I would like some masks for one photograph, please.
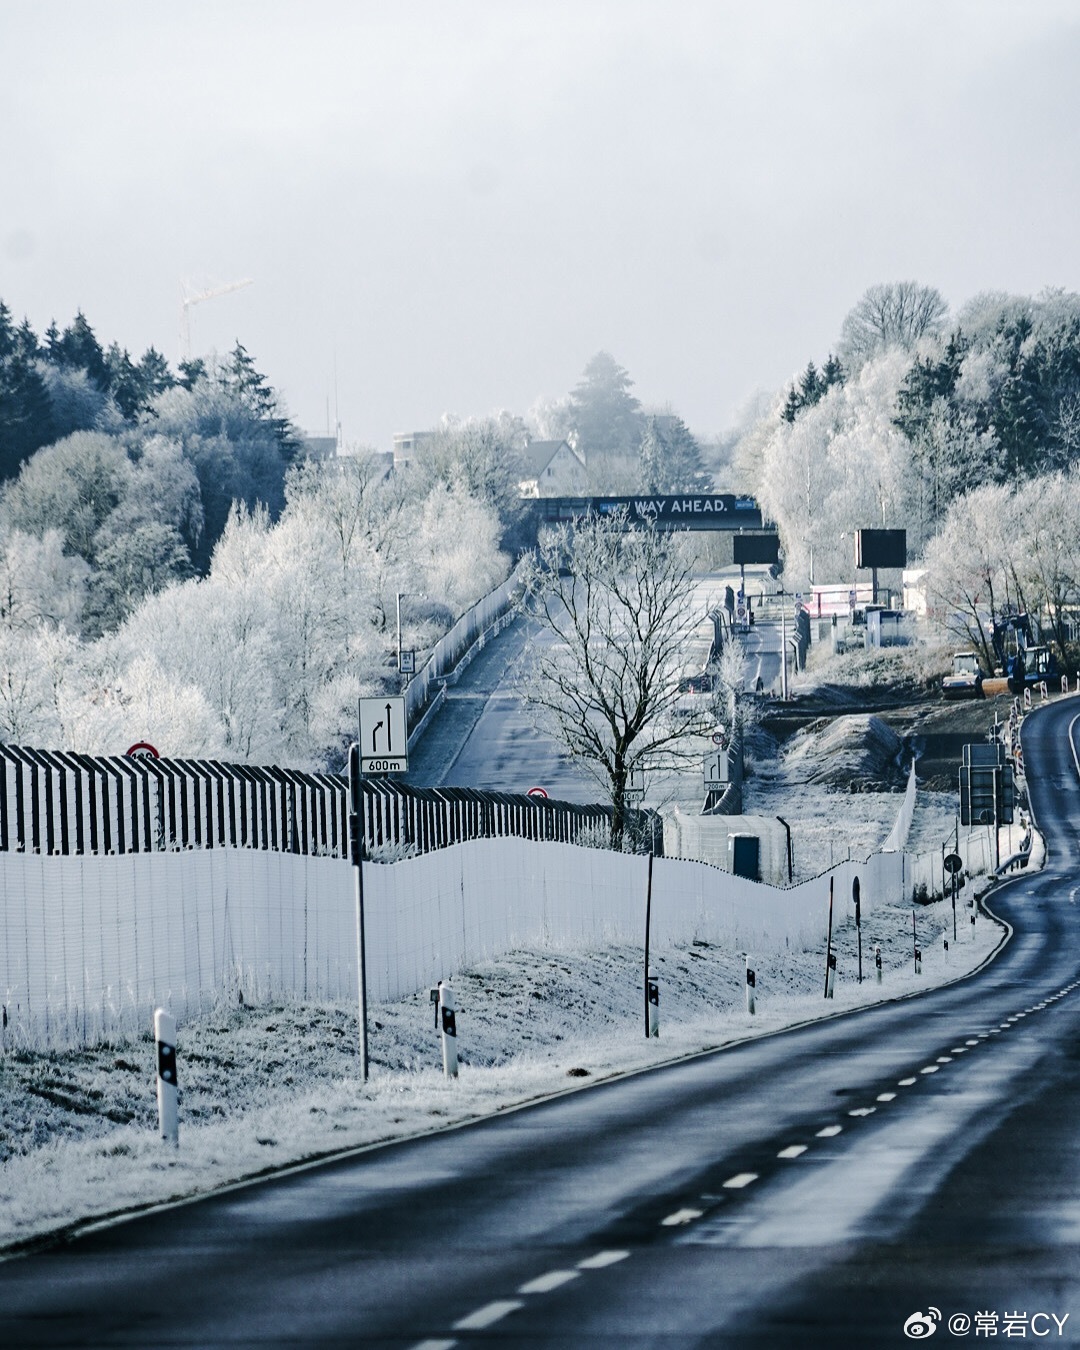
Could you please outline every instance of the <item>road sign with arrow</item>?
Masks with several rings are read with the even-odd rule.
[[[359,699],[359,739],[362,774],[402,773],[408,770],[405,700],[401,695]]]

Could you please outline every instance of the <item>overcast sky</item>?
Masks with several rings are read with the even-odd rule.
[[[645,404],[671,404],[702,437],[726,430],[755,391],[777,388],[835,344],[843,317],[870,284],[909,279],[937,287],[954,308],[981,291],[1080,290],[1080,5],[1074,0],[792,0],[435,0],[255,0],[150,4],[143,0],[0,0],[0,297],[39,332],[83,310],[102,342],[179,357],[181,282],[196,291],[251,277],[252,285],[191,308],[192,351],[228,350],[239,337],[305,429],[323,433],[336,408],[346,440],[388,448],[393,431],[428,427],[443,413],[525,412],[537,398],[565,396],[592,354],[604,348],[628,369]]]

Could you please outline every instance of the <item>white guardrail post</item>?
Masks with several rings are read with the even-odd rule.
[[[176,1047],[176,1018],[164,1009],[158,1008],[154,1015],[154,1027],[157,1050],[157,1094],[160,1138],[178,1147],[178,1089]]]

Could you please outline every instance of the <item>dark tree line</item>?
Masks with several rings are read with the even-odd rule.
[[[223,362],[185,361],[176,373],[152,346],[137,361],[115,342],[104,349],[81,310],[62,332],[53,322],[40,340],[27,321],[16,327],[8,307],[0,301],[0,536],[6,541],[14,532],[41,538],[52,531],[60,536],[65,554],[82,559],[90,569],[83,614],[83,633],[89,637],[117,626],[144,596],[187,576],[205,574],[234,502],[266,507],[274,519],[284,507],[286,474],[301,452],[301,436],[280,407],[276,393],[240,342]]]
[[[793,423],[801,411],[818,403],[833,386],[841,385],[845,382],[846,374],[840,360],[830,353],[820,372],[811,360],[799,380],[791,386],[781,414],[785,421]]]

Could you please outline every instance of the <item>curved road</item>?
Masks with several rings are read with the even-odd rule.
[[[446,1133],[381,1149],[113,1227],[0,1266],[0,1345],[464,1347],[483,1344],[566,1347],[880,1347],[906,1344],[904,1324],[939,1344],[1015,1340],[1074,1345],[1080,1338],[1080,950],[1077,938],[1080,844],[1080,784],[1066,732],[1080,702],[1066,701],[1032,715],[1023,728],[1034,815],[1049,844],[1046,870],[1011,881],[994,895],[993,909],[1015,927],[1015,935],[985,971],[956,985],[593,1088]]]

